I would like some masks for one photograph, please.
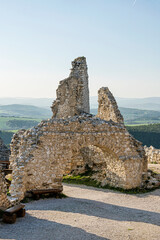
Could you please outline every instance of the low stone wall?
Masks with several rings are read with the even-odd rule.
[[[7,189],[4,175],[0,166],[0,209],[3,208],[8,208],[10,204],[10,203],[7,197]]]
[[[109,184],[113,186],[128,189],[138,187],[141,185],[143,172],[147,172],[147,163],[142,145],[131,136],[122,124],[117,124],[111,121],[105,121],[98,118],[95,118],[91,115],[83,114],[80,116],[76,116],[72,118],[64,119],[53,119],[42,122],[36,127],[26,131],[21,131],[14,135],[11,145],[10,167],[14,169],[13,174],[13,178],[10,191],[12,196],[22,199],[25,192],[32,189],[51,188],[57,187],[62,188],[62,178],[63,174],[74,173],[76,174],[85,172],[87,166],[94,172],[92,177],[102,183],[102,185]]]
[[[157,149],[152,146],[148,147],[144,146],[146,147],[144,147],[145,151],[148,161],[148,163],[155,163],[160,164],[160,149]]]

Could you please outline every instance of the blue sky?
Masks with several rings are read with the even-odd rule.
[[[160,0],[80,0],[6,0],[8,1],[0,0],[0,97],[55,97],[55,92],[59,81],[67,77],[71,66],[71,61],[78,56],[84,56],[87,58],[89,77],[90,95],[95,96],[99,88],[108,86],[114,95],[118,97],[151,97],[156,96],[160,98]]]

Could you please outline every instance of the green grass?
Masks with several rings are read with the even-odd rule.
[[[133,127],[144,126],[148,126],[150,124],[146,124],[140,123],[142,124],[128,124],[124,126],[129,127]]]
[[[63,182],[74,184],[82,184],[88,186],[98,187],[98,188],[100,187],[100,183],[99,183],[95,180],[91,179],[91,177],[89,176],[79,176],[81,175],[76,176],[72,175],[74,176],[67,175],[63,177]]]
[[[14,128],[15,127],[8,125],[10,124],[6,124],[10,121],[14,121],[12,120],[16,121],[14,120],[20,121],[24,121],[22,122],[26,121],[24,122],[31,121],[36,121],[38,125],[38,123],[42,120],[40,119],[35,118],[33,119],[29,118],[13,117],[0,117],[0,130],[14,131],[19,129],[21,129],[16,127]]]
[[[129,189],[116,188],[109,185],[101,186],[100,182],[97,181],[92,179],[90,176],[74,175],[67,175],[63,177],[63,181],[64,183],[75,184],[90,186],[103,189],[108,189],[116,191],[123,193],[130,194],[138,194],[150,192],[154,190],[155,189],[149,190],[151,189],[143,189],[139,188]]]

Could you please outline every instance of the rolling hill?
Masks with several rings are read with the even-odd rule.
[[[160,97],[139,98],[125,98],[115,97],[119,107],[131,108],[145,110],[149,110],[160,111]],[[20,97],[22,98],[0,98],[0,105],[10,105],[11,103],[14,104],[27,105],[31,105],[50,110],[50,106],[51,106],[54,99],[55,98],[26,98]],[[97,104],[98,97],[96,96],[91,96],[90,99],[91,110],[98,107],[98,102]]]
[[[46,119],[50,118],[52,114],[51,110],[34,106],[30,105],[14,104],[10,105],[4,105],[0,106],[0,116],[4,116],[7,117],[11,116],[18,117],[37,118],[42,119]]]
[[[42,119],[46,119],[50,118],[52,114],[51,110],[34,106],[29,105],[15,104],[10,105],[6,105],[0,106],[0,135],[6,144],[9,144],[12,136],[15,131],[22,128],[27,129],[37,125]],[[129,132],[137,139],[144,143],[143,144],[148,146],[152,145],[155,147],[160,148],[160,124],[156,124],[137,126],[141,124],[160,123],[160,112],[156,111],[148,110],[143,110],[130,108],[126,108],[120,107],[121,112],[124,117],[125,123],[127,125],[133,125],[131,126],[127,126]],[[91,109],[91,113],[95,115],[97,114],[97,108]]]
[[[116,100],[119,107],[130,108],[138,109],[143,110],[147,110],[160,111],[160,97],[141,98],[122,98],[116,97]],[[98,97],[96,96],[92,96],[94,97],[90,97],[91,109],[97,108],[98,106],[98,101],[97,103]]]

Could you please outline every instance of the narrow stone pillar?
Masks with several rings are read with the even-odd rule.
[[[111,92],[109,91],[108,87],[103,87],[99,89],[98,94],[98,104],[99,104],[98,108],[98,112],[97,117],[98,117],[107,121],[111,120],[118,123],[122,123],[124,124],[123,116],[121,114],[119,110],[115,99]]]

